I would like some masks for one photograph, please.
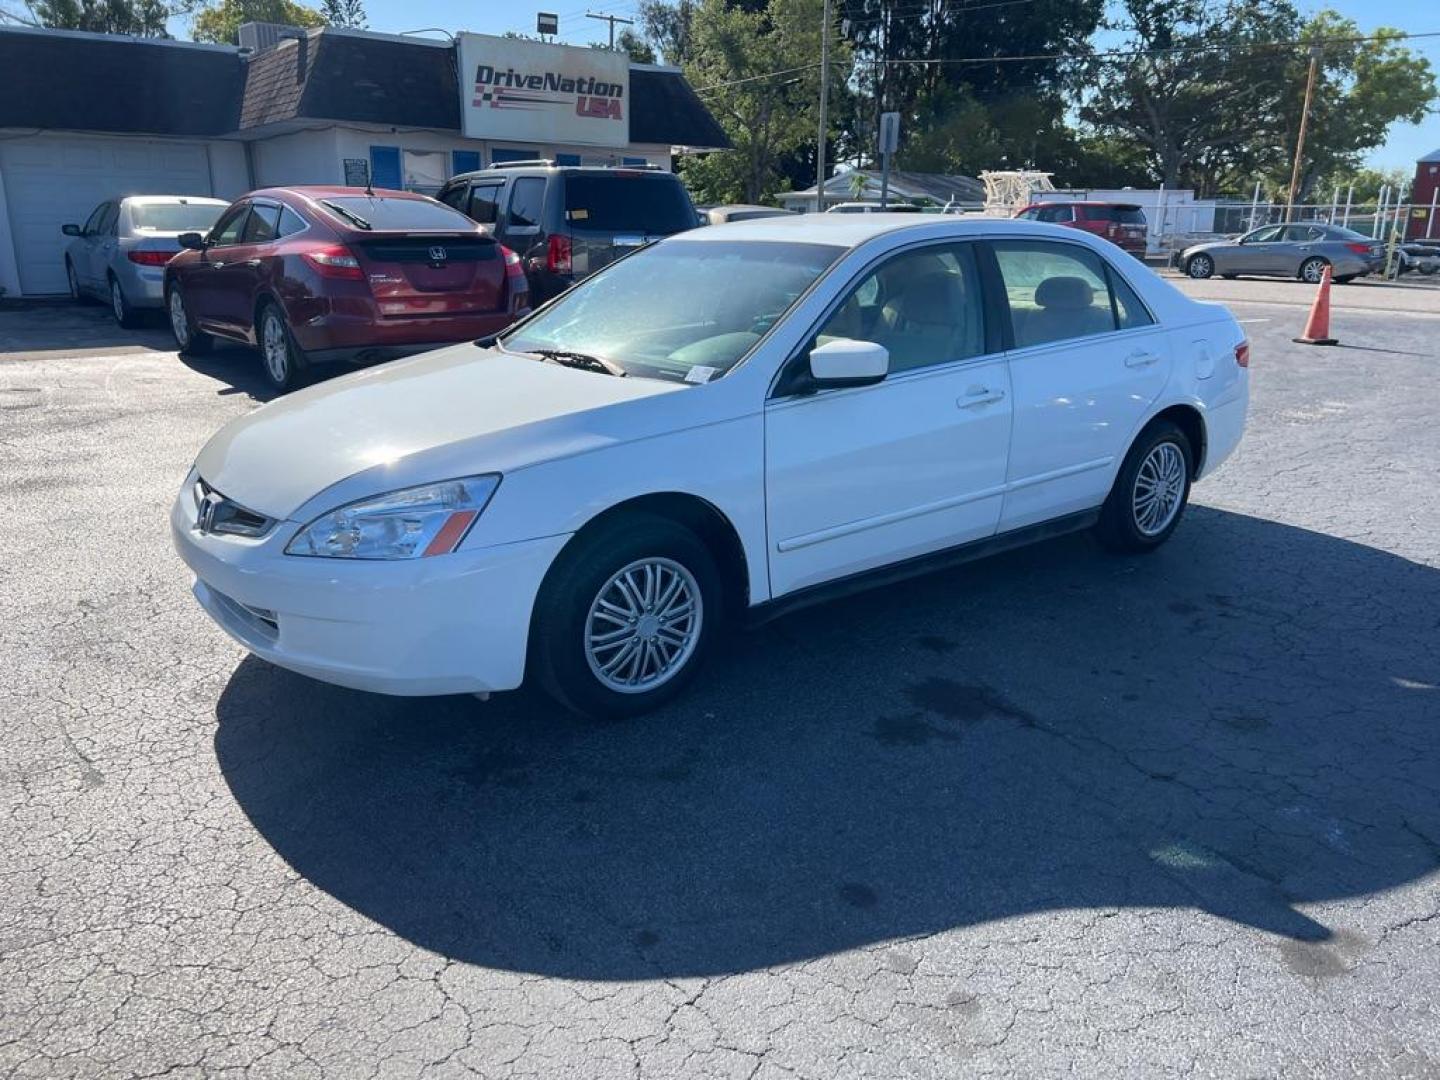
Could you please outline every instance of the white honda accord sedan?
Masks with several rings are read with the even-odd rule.
[[[1193,482],[1219,466],[1240,441],[1248,404],[1248,341],[1226,309],[1193,301],[1108,243],[1079,231],[1026,222],[889,215],[814,215],[762,219],[675,235],[610,265],[497,337],[358,372],[290,395],[229,424],[203,448],[172,509],[173,536],[204,609],[245,648],[280,666],[344,686],[407,696],[509,690],[531,677],[567,706],[589,715],[635,714],[671,697],[690,679],[724,625],[1070,530],[1092,528],[1108,547],[1140,553],[1164,542],[1178,525]]]

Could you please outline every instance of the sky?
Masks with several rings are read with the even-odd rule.
[[[569,43],[587,43],[607,40],[607,23],[585,17],[587,12],[634,18],[640,0],[620,0],[588,6],[576,6],[579,0],[555,0],[539,3],[527,0],[365,0],[370,30],[397,33],[429,27],[498,34],[508,30],[534,33],[536,12],[545,11],[560,14],[560,40]],[[1325,4],[1301,1],[1301,9],[1309,12],[1327,6],[1356,21],[1365,32],[1385,25],[1413,32],[1440,31],[1440,5],[1431,0],[1330,0]],[[1408,172],[1418,157],[1440,148],[1440,115],[1432,115],[1419,125],[1396,125],[1391,129],[1386,144],[1370,155],[1368,164],[1381,168],[1402,167]],[[1440,36],[1412,42],[1410,46],[1430,58],[1436,69],[1440,71]]]

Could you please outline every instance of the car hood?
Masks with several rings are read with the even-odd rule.
[[[424,475],[425,465],[476,473],[501,471],[541,459],[615,441],[625,431],[645,427],[626,414],[643,399],[685,391],[684,384],[634,377],[624,378],[560,366],[466,344],[354,373],[283,397],[227,425],[210,440],[195,463],[198,473],[211,487],[248,508],[271,517],[287,519],[312,498],[360,473],[376,472],[366,495],[461,474]]]

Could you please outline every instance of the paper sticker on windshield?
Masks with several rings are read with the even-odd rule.
[[[568,211],[567,216],[572,221],[584,220],[588,219],[589,214],[587,209],[575,209]]]
[[[684,378],[687,383],[694,383],[701,384],[706,383],[712,379],[717,372],[716,368],[709,366],[698,365],[691,368]]]

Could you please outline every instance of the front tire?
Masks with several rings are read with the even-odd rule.
[[[121,328],[128,329],[134,328],[138,322],[136,313],[130,306],[125,298],[123,290],[119,282],[115,277],[111,276],[109,280],[110,301],[111,311],[117,323]]]
[[[285,392],[300,384],[308,367],[304,354],[296,342],[278,305],[272,302],[265,304],[261,311],[258,333],[263,369],[267,381],[277,392]]]
[[[179,285],[172,285],[166,296],[166,307],[173,335],[180,353],[191,356],[199,356],[207,354],[214,344],[211,336],[195,328]]]
[[[1213,257],[1202,253],[1191,256],[1187,261],[1185,269],[1187,275],[1193,279],[1201,280],[1210,278],[1216,272]]]
[[[724,619],[724,600],[719,572],[711,552],[693,532],[666,518],[636,514],[606,524],[563,553],[541,589],[532,622],[530,668],[545,691],[567,709],[594,719],[630,717],[650,711],[677,695],[693,679]]]
[[[1135,441],[1125,459],[1103,508],[1096,531],[1100,541],[1113,551],[1132,553],[1152,551],[1166,541],[1178,525],[1188,501],[1194,467],[1194,450],[1184,432],[1173,423],[1161,420],[1148,426]]]
[[[77,303],[84,303],[85,297],[80,286],[77,274],[72,261],[67,256],[65,263],[68,287],[71,300]]]

